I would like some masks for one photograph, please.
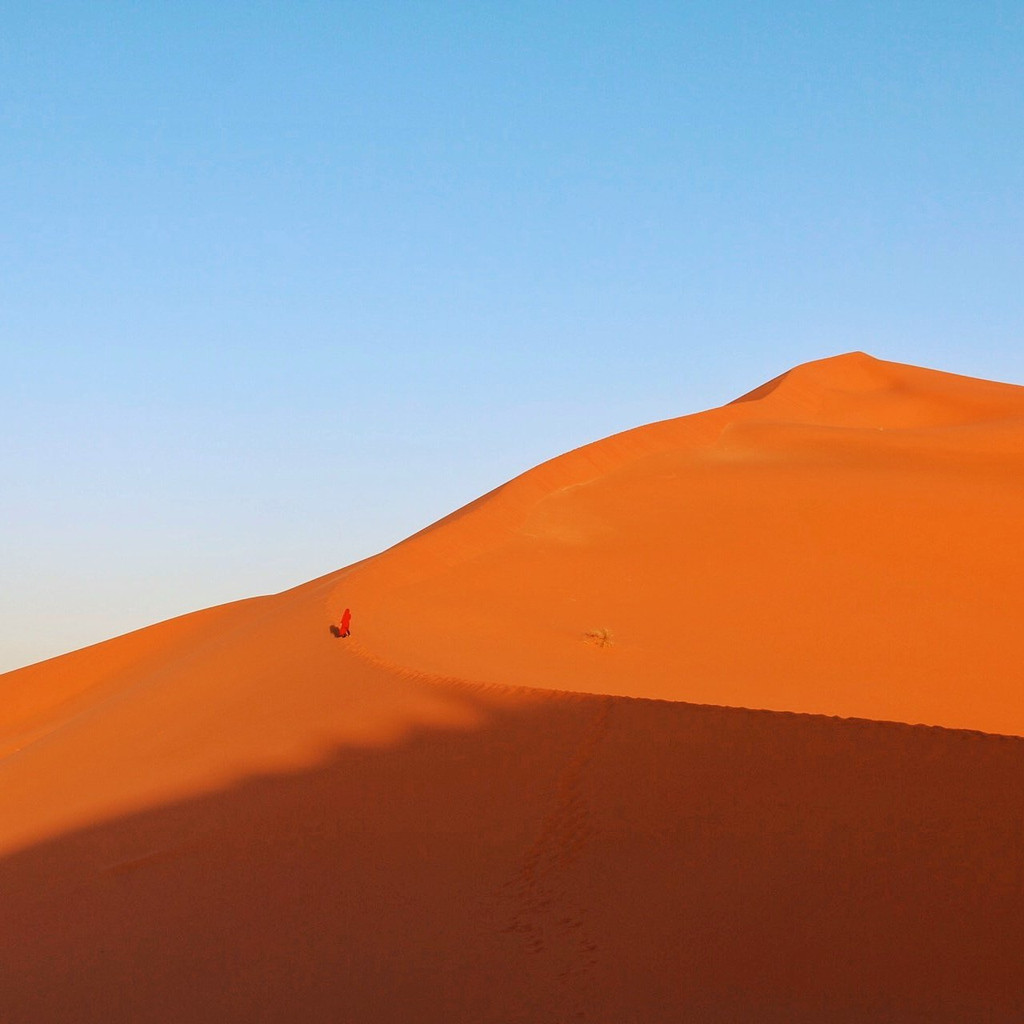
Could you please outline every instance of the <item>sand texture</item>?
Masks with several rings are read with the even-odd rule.
[[[1024,389],[851,355],[802,365],[725,407],[628,431],[547,462],[381,554],[287,592],[194,613],[0,677],[0,1022],[404,1022],[658,1024],[662,1022],[1024,1022],[1024,544]],[[331,635],[344,607],[352,608],[352,636]]]

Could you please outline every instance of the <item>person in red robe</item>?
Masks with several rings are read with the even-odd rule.
[[[342,614],[340,625],[340,635],[342,638],[350,636],[351,611],[347,607]]]

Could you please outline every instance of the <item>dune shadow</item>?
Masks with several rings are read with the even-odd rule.
[[[340,749],[313,770],[254,778],[236,786],[69,833],[0,859],[0,1020],[7,1022],[378,1022],[645,1021],[1016,1021],[1024,1018],[1019,972],[1024,956],[1024,795],[1024,740],[955,731],[615,698],[555,696],[532,705],[492,709],[480,730],[425,730],[388,749]]]

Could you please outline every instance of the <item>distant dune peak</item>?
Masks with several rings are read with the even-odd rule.
[[[744,418],[784,420],[826,426],[887,429],[915,429],[987,423],[1024,416],[1024,388],[1012,385],[876,358],[860,350],[801,364],[734,400],[723,408],[739,408],[756,402],[763,407],[744,413]]]
[[[818,386],[849,387],[859,374],[862,382],[866,382],[876,367],[890,365],[862,351],[854,351],[800,364],[733,400],[732,404],[755,401],[768,397],[786,383],[799,382]]]

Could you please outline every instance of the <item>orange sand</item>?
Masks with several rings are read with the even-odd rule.
[[[546,463],[382,554],[288,592],[190,615],[0,677],[0,1021],[648,1022],[671,1021],[1018,1021],[1024,1019],[1024,738],[1019,629],[1024,558],[1015,528],[1024,514],[1024,389],[849,355],[802,366],[723,408],[626,432]],[[339,641],[327,629],[350,606],[353,636]]]

